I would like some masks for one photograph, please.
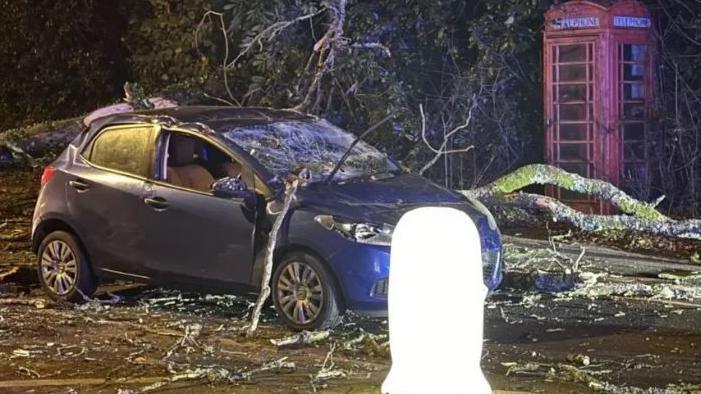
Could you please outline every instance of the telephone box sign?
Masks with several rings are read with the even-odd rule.
[[[618,16],[614,16],[613,21],[614,26],[619,27],[645,28],[651,28],[651,19],[649,18],[640,17]]]
[[[553,21],[553,27],[556,29],[572,29],[587,28],[600,27],[600,21],[598,17],[576,17],[574,18],[558,18]]]

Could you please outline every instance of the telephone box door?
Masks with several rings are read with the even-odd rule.
[[[548,162],[567,171],[591,178],[602,178],[598,171],[601,167],[601,159],[600,124],[596,121],[600,105],[600,100],[595,72],[597,68],[596,43],[594,36],[589,40],[579,36],[576,40],[553,40],[547,45],[546,70],[546,120],[548,129]],[[586,212],[600,212],[602,208],[599,202],[585,195],[558,188],[550,188],[549,194],[577,209]]]

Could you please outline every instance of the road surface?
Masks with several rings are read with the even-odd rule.
[[[37,171],[0,172],[0,392],[86,392],[125,393],[149,391],[210,392],[377,392],[389,367],[386,322],[352,317],[325,339],[312,345],[279,348],[270,341],[293,334],[277,323],[273,310],[267,310],[259,335],[254,338],[243,337],[251,300],[229,296],[182,293],[121,283],[101,287],[97,299],[82,305],[55,304],[44,298],[37,288],[28,238],[30,220],[39,175]],[[483,368],[494,389],[509,392],[555,392],[559,393],[624,392],[654,388],[671,392],[701,392],[701,301],[691,267],[682,261],[639,257],[605,249],[591,249],[576,265],[589,276],[572,275],[577,289],[552,295],[534,290],[528,281],[509,281],[514,288],[500,290],[491,295],[485,307],[485,336]],[[529,252],[548,257],[549,242],[508,239],[512,248],[520,248],[511,263],[522,271],[513,275],[534,279],[529,269]],[[568,256],[570,264],[577,260],[581,246],[559,247],[558,256]],[[435,335],[441,335],[441,316],[425,316],[435,321]]]

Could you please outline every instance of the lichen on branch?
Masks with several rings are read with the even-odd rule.
[[[554,220],[567,222],[583,230],[592,232],[609,231],[623,231],[644,232],[672,237],[701,240],[701,220],[695,219],[679,221],[670,218],[655,209],[661,198],[653,204],[635,199],[606,181],[586,178],[547,164],[530,164],[522,167],[484,186],[475,189],[460,191],[464,195],[482,200],[488,203],[540,209],[548,212]],[[617,215],[599,215],[583,213],[572,208],[557,199],[543,195],[515,192],[533,184],[555,186],[572,191],[590,195],[600,200],[609,202],[620,210],[623,214]]]
[[[583,230],[592,232],[611,231],[622,231],[643,232],[677,238],[701,240],[701,220],[695,219],[679,221],[669,219],[661,220],[655,220],[629,215],[605,215],[587,214],[574,209],[552,197],[534,194],[522,193],[503,196],[503,201],[508,202],[520,207],[542,209],[548,211],[556,220],[567,222]]]
[[[658,202],[650,203],[637,200],[631,197],[623,191],[610,183],[602,180],[585,178],[577,174],[571,173],[551,165],[543,164],[531,164],[522,167],[496,180],[489,184],[470,191],[470,195],[480,198],[487,199],[497,196],[502,196],[513,193],[530,185],[550,185],[576,192],[590,195],[600,200],[609,202],[622,212],[648,221],[667,221],[671,220],[656,209]]]

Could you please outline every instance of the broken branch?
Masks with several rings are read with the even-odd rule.
[[[474,146],[469,146],[460,149],[448,150],[447,147],[450,140],[456,133],[467,128],[471,124],[474,109],[476,106],[475,94],[472,98],[472,104],[468,112],[468,115],[464,123],[447,132],[444,131],[443,140],[439,148],[435,148],[427,139],[426,120],[423,105],[419,106],[420,113],[422,121],[422,126],[421,135],[424,143],[434,154],[433,158],[420,169],[419,174],[422,175],[438,161],[442,156],[455,153],[462,153],[470,151]]]
[[[269,238],[266,253],[266,258],[263,276],[261,283],[261,290],[259,294],[252,314],[251,325],[247,331],[247,335],[252,336],[255,332],[259,322],[262,309],[264,303],[270,295],[270,282],[274,260],[274,253],[277,242],[278,234],[286,217],[297,190],[299,179],[296,177],[288,182],[285,192],[285,197],[282,209],[275,219]]]
[[[469,195],[479,199],[489,199],[494,197],[506,195],[533,184],[542,185],[551,185],[579,193],[590,195],[601,200],[610,202],[624,213],[648,220],[655,221],[666,221],[671,220],[657,210],[655,203],[646,203],[633,198],[615,186],[603,180],[585,178],[577,174],[571,173],[557,167],[545,164],[531,164],[522,167],[496,180],[489,184],[469,191]]]
[[[286,347],[297,347],[307,345],[312,345],[318,342],[320,342],[328,338],[331,332],[327,330],[325,331],[314,331],[316,332],[303,331],[297,334],[280,339],[271,339],[270,342],[274,345],[279,348]]]

